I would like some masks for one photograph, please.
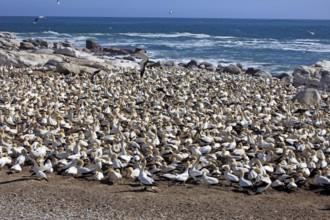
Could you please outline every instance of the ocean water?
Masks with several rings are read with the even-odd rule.
[[[187,62],[192,59],[211,62],[216,65],[220,64],[225,65],[232,63],[240,63],[247,67],[260,67],[273,73],[291,72],[300,65],[310,65],[320,60],[330,59],[330,21],[326,20],[262,20],[240,19],[193,19],[171,18],[89,18],[49,17],[33,25],[34,17],[0,17],[0,31],[15,32],[19,39],[40,38],[50,41],[62,41],[67,40],[80,47],[84,47],[86,39],[93,39],[105,47],[138,48],[145,48],[152,60],[173,60],[177,62]]]

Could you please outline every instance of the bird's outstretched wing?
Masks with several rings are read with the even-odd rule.
[[[38,18],[37,16],[33,22],[35,24],[36,24],[38,20],[46,18],[45,16],[38,16]]]

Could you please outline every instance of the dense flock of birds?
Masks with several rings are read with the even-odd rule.
[[[29,69],[20,69],[0,67],[0,167],[12,174],[22,172],[22,165],[31,166],[31,172],[39,179],[51,180],[49,173],[55,172],[60,175],[67,175],[117,183],[125,179],[134,180],[147,187],[156,185],[157,181],[166,180],[170,183],[220,185],[231,185],[256,193],[261,193],[272,187],[279,190],[293,191],[300,187],[315,186],[325,188],[330,187],[330,100],[327,93],[322,93],[322,100],[319,106],[304,106],[291,100],[298,90],[291,85],[274,79],[253,78],[247,75],[237,75],[179,68],[156,68],[147,70],[142,80],[136,70],[115,67],[110,71],[102,70],[91,76],[86,73],[64,75],[52,72],[43,73]]]

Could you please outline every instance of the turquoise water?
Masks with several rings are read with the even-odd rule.
[[[0,17],[0,31],[6,31],[15,32],[20,39],[33,38],[41,38],[51,41],[67,40],[81,47],[85,47],[85,40],[89,38],[93,39],[104,46],[112,47],[133,48],[138,47],[146,49],[152,60],[174,60],[178,62],[186,62],[192,59],[211,62],[215,65],[219,64],[240,63],[248,67],[261,67],[273,73],[285,71],[289,72],[300,65],[310,65],[320,60],[330,59],[330,21],[306,20],[267,20],[233,19],[190,19],[168,18],[83,18],[49,17],[45,20],[41,20],[35,25],[31,22],[35,19],[31,17]]]

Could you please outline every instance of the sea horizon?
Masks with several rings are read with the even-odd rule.
[[[145,19],[145,18],[149,19],[153,18],[158,19],[204,19],[219,20],[217,19],[224,20],[273,20],[277,20],[284,21],[282,20],[297,21],[330,21],[330,19],[326,19],[310,18],[309,19],[303,18],[255,18],[241,17],[243,18],[236,17],[230,18],[232,17],[180,17],[175,15],[173,16],[161,16],[157,17],[151,16],[150,17],[146,16],[145,17],[139,16],[91,16],[60,16],[62,15],[54,16],[53,15],[47,16],[46,14],[42,14],[44,16],[48,17],[57,18],[138,18]],[[29,17],[34,18],[41,15],[40,13],[40,15],[0,15],[0,17]]]
[[[254,67],[263,69],[275,74],[285,72],[292,73],[293,70],[301,65],[311,65],[318,61],[330,59],[330,24],[329,20],[271,19],[211,18],[194,18],[160,17],[156,18],[144,17],[84,17],[46,16],[50,19],[41,20],[37,24],[33,24],[34,16],[1,16],[0,23],[0,31],[6,31],[15,33],[19,40],[39,38],[53,42],[67,40],[80,48],[85,47],[86,39],[92,39],[104,47],[113,47],[131,49],[138,47],[147,50],[151,60],[158,61],[170,60],[184,63],[194,59],[201,62],[208,62],[216,65],[226,65],[240,63],[246,67]]]

